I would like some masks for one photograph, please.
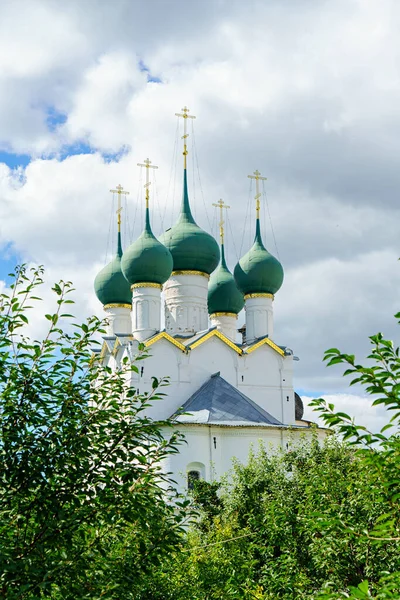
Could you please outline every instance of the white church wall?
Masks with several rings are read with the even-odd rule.
[[[291,356],[282,357],[266,344],[249,354],[240,356],[219,338],[213,337],[186,354],[167,340],[160,340],[149,348],[150,357],[138,362],[139,377],[132,376],[132,383],[142,393],[151,391],[152,377],[170,377],[170,385],[162,390],[167,395],[164,399],[148,409],[149,417],[160,419],[168,418],[172,414],[215,373],[219,371],[224,379],[258,404],[273,416],[285,424],[295,423],[294,395],[292,385],[292,368],[293,364]]]
[[[179,430],[184,433],[186,441],[182,448],[180,453],[169,457],[163,464],[164,472],[172,472],[179,491],[183,492],[187,491],[187,475],[190,470],[198,470],[203,478],[207,481],[213,481],[219,479],[231,469],[233,458],[246,465],[251,450],[257,451],[261,442],[271,452],[279,448],[285,449],[291,434],[289,430],[270,427],[222,427],[210,425],[199,426],[193,425],[188,426],[180,425]]]
[[[244,361],[239,363],[241,368],[238,373],[238,389],[248,396],[273,416],[285,424],[294,424],[295,418],[294,396],[292,378],[293,360],[291,356],[282,357],[268,345],[264,345],[246,356]]]

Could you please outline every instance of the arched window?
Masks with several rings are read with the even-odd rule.
[[[187,473],[187,484],[188,490],[192,490],[196,481],[200,480],[200,472],[196,470],[192,470]]]

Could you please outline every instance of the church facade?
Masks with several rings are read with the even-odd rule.
[[[302,420],[302,404],[293,387],[293,351],[275,341],[273,323],[273,301],[283,282],[284,272],[281,264],[265,247],[261,236],[259,190],[260,175],[257,170],[252,177],[256,182],[256,217],[254,225],[254,244],[239,261],[232,275],[226,263],[224,245],[223,215],[224,205],[221,200],[220,245],[212,236],[197,225],[191,212],[187,181],[186,121],[189,117],[186,107],[181,115],[184,121],[184,150],[183,189],[180,215],[176,224],[158,240],[151,230],[149,200],[149,177],[150,161],[146,160],[146,213],[143,233],[123,253],[120,228],[120,210],[118,214],[118,240],[116,257],[96,276],[95,291],[104,308],[109,323],[99,360],[114,369],[126,356],[133,361],[141,343],[148,349],[149,357],[140,363],[139,373],[132,375],[131,383],[141,394],[152,390],[152,377],[169,377],[170,384],[163,399],[155,402],[148,408],[147,415],[157,420],[172,419],[186,439],[179,453],[171,456],[162,467],[172,474],[180,489],[189,487],[194,479],[214,480],[231,469],[233,457],[245,463],[251,447],[261,441],[268,445],[286,448],[293,437],[310,430],[308,422]],[[238,340],[238,316],[244,307],[245,327],[241,327],[242,338]],[[161,329],[163,311],[165,327]]]

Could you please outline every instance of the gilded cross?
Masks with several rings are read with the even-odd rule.
[[[220,224],[219,222],[220,230],[220,234],[221,244],[224,244],[224,218],[223,210],[225,209],[229,209],[230,207],[228,204],[227,206],[221,198],[217,203],[213,203],[213,206],[220,208]]]
[[[189,115],[189,110],[185,105],[185,107],[181,109],[183,113],[176,113],[174,114],[178,117],[182,117],[183,118],[184,128],[184,134],[181,139],[185,140],[184,141],[184,148],[183,152],[184,160],[184,167],[186,170],[186,158],[188,153],[187,148],[186,140],[189,134],[187,132],[187,119],[193,119],[197,118],[193,115]]]
[[[124,190],[122,186],[118,184],[115,189],[111,189],[110,192],[114,194],[116,193],[117,195],[118,203],[118,207],[116,212],[117,214],[118,231],[120,232],[121,226],[121,213],[122,209],[121,202],[121,195],[125,195],[125,196],[129,194],[129,192]]]
[[[144,160],[144,163],[137,163],[137,166],[144,167],[146,168],[146,182],[144,186],[146,189],[146,208],[149,208],[149,188],[151,184],[149,174],[150,176],[150,169],[158,169],[158,166],[152,165],[150,160],[148,158]]]
[[[248,175],[248,178],[253,179],[255,179],[256,183],[256,194],[255,198],[256,202],[256,211],[257,219],[259,219],[260,209],[260,200],[261,194],[259,190],[259,181],[263,180],[267,180],[267,178],[261,176],[260,172],[258,170],[254,171],[253,175]]]

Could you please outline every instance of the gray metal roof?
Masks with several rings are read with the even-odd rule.
[[[247,423],[283,426],[283,424],[225,380],[218,373],[214,375],[194,393],[172,417],[176,421],[183,423],[219,423],[243,425]]]

